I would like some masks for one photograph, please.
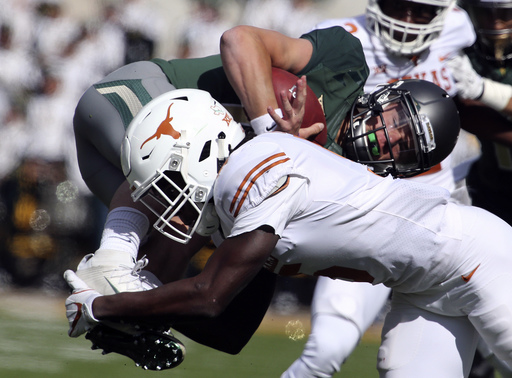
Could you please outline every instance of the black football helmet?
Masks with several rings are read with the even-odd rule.
[[[512,1],[508,0],[459,0],[459,5],[466,10],[472,22],[477,35],[476,50],[485,59],[501,65],[507,60],[512,58]]]
[[[369,166],[375,173],[384,176],[390,175],[401,178],[410,177],[426,171],[438,164],[450,154],[456,143],[460,129],[458,110],[453,100],[443,89],[428,81],[411,79],[380,86],[373,92],[359,97],[352,107],[350,117],[350,124],[340,143],[347,158]]]

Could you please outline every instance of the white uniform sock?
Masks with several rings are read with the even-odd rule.
[[[109,212],[105,224],[99,249],[106,249],[129,252],[136,261],[141,239],[145,236],[149,229],[149,220],[143,213],[135,209],[127,207],[119,207]]]

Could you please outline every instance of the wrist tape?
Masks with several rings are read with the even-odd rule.
[[[510,100],[512,96],[512,86],[494,81],[486,78],[484,78],[484,90],[479,100],[486,105],[498,111],[504,110]]]
[[[257,136],[258,135],[275,130],[276,124],[270,115],[267,113],[254,119],[250,121],[251,126]],[[283,116],[282,110],[279,108],[273,110],[282,118]]]

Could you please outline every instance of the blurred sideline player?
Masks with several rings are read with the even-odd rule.
[[[509,185],[512,181],[512,156],[511,119],[502,106],[501,112],[491,109],[480,102],[468,100],[461,107],[461,121],[474,129],[482,145],[482,154],[479,160],[473,165],[469,175],[471,193],[476,205],[485,208],[504,219],[507,223],[512,224],[512,203],[509,198]],[[483,80],[475,76],[474,84],[476,92],[491,84],[507,84],[502,87],[495,87],[503,106],[507,91],[512,92],[512,1],[466,0],[460,2],[461,6],[468,11],[477,32],[477,42],[465,51],[469,59],[460,63],[469,64]],[[486,130],[492,127],[501,127],[504,131],[499,135],[501,139],[485,134]]]
[[[477,39],[475,44],[464,51],[467,55],[462,54],[449,61],[449,66],[456,81],[460,95],[466,104],[485,106],[483,111],[486,117],[491,117],[499,112],[508,117],[512,117],[512,88],[508,79],[507,68],[511,53],[510,32],[512,27],[510,11],[511,7],[510,1],[502,0],[467,1],[459,0],[459,5],[468,12],[477,34]],[[502,141],[510,145],[510,137]],[[478,135],[485,131],[477,127]],[[495,110],[495,113],[485,107]],[[471,115],[475,115],[474,111]]]
[[[458,55],[461,50],[472,45],[475,40],[475,34],[469,18],[465,12],[455,7],[455,0],[370,0],[365,14],[352,18],[327,20],[319,24],[318,29],[340,25],[360,39],[370,71],[365,87],[366,93],[382,82],[391,82],[403,78],[418,78],[436,83],[454,97],[457,93],[457,86],[445,61]],[[337,371],[356,346],[364,333],[377,317],[389,297],[390,290],[384,287],[343,281],[319,277],[311,306],[312,331],[303,353],[281,377],[329,377]],[[463,133],[455,153],[440,164],[438,171],[412,178],[411,180],[438,185],[449,190],[453,200],[466,204],[470,203],[465,182],[465,167],[479,152],[473,138]],[[333,334],[341,336],[334,339]]]
[[[497,215],[508,223],[512,225],[512,202],[510,198],[510,188],[512,184],[512,141],[511,102],[507,100],[512,94],[512,2],[508,0],[460,0],[459,4],[467,11],[473,23],[477,37],[476,43],[465,51],[468,58],[462,58],[456,61],[453,67],[454,75],[464,73],[465,77],[460,77],[460,85],[466,85],[464,89],[469,93],[475,93],[474,98],[481,96],[478,101],[467,100],[459,107],[461,114],[461,121],[466,128],[472,130],[479,138],[482,148],[482,154],[471,168],[467,180],[473,204]],[[500,368],[503,377],[512,377],[511,371],[505,372]],[[490,134],[492,129],[500,130],[499,133]],[[461,66],[470,65],[469,69],[461,70]],[[489,352],[483,357],[494,358]],[[477,71],[470,75],[471,68]],[[489,88],[493,89],[492,95],[489,94]],[[493,360],[493,365],[500,362]],[[482,345],[479,350],[484,351]]]

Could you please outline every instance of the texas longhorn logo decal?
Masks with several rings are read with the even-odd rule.
[[[168,135],[176,139],[177,139],[182,135],[174,129],[171,123],[174,117],[170,117],[170,112],[171,108],[174,103],[171,103],[168,109],[166,118],[158,127],[155,133],[143,142],[140,148],[141,150],[145,144],[152,139],[155,138],[158,140],[162,135]]]

